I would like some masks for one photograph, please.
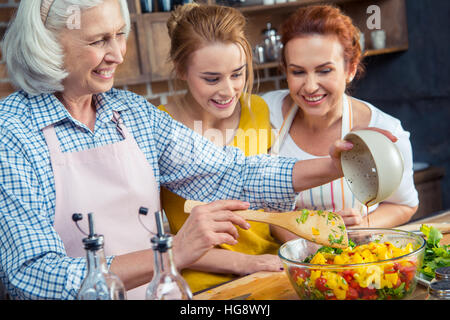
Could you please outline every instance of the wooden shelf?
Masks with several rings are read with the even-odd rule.
[[[436,167],[432,166],[428,168],[423,170],[417,171],[414,172],[414,183],[417,184],[425,183],[431,181],[438,180],[444,177],[445,175],[445,169],[442,167]]]
[[[378,55],[386,54],[404,51],[408,50],[408,46],[396,46],[398,47],[394,47],[379,49],[369,49],[364,52],[364,57]]]
[[[256,63],[253,64],[254,70],[256,70],[267,69],[280,67],[280,63],[279,61],[275,61],[273,62],[269,62],[260,64]]]
[[[425,217],[435,212],[441,211],[443,207],[442,196],[442,190],[441,181],[445,174],[445,169],[441,167],[436,167],[432,166],[424,170],[414,172],[414,182],[419,198],[419,207],[417,211],[412,218],[412,220],[420,219]]]
[[[262,42],[262,31],[270,21],[271,25],[279,30],[280,26],[296,8],[307,5],[329,3],[337,5],[352,18],[354,24],[364,33],[368,50],[364,54],[364,56],[372,56],[404,51],[408,49],[408,35],[406,17],[405,0],[298,0],[294,2],[279,3],[271,5],[253,5],[234,7],[243,13],[247,19],[247,28],[246,33],[250,43],[253,47]],[[167,60],[170,44],[166,23],[171,12],[139,13],[139,0],[128,0],[130,8],[137,10],[131,13],[132,32],[128,42],[128,52],[124,62],[118,69],[115,85],[135,84],[152,81],[168,80],[171,76],[172,64]],[[380,8],[382,20],[380,27],[386,31],[386,48],[379,50],[371,50],[370,31],[367,27],[367,8],[371,5],[376,5]],[[274,68],[279,67],[279,62],[271,62],[262,64],[254,64],[254,70]],[[215,0],[203,0],[209,3],[215,3]]]
[[[380,49],[374,50],[376,49],[370,49],[365,51],[364,53],[364,57],[371,56],[380,55],[398,52],[406,51],[408,50],[408,46],[399,46],[397,47],[393,47]],[[280,62],[278,61],[272,61],[274,62],[261,63],[263,64],[254,63],[254,70],[268,69],[280,67]]]
[[[277,3],[270,5],[266,5],[262,4],[258,5],[236,6],[234,7],[244,13],[248,12],[252,12],[252,13],[260,11],[276,11],[295,8],[301,6],[317,4],[322,4],[327,1],[319,0],[299,0],[295,1],[289,1],[282,3]],[[333,0],[328,2],[336,4],[344,3],[349,2],[356,2],[359,0]],[[292,10],[289,11],[292,13]]]

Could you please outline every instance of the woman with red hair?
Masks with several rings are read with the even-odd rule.
[[[272,126],[280,131],[272,152],[285,156],[297,157],[301,160],[325,157],[332,142],[355,128],[376,127],[390,131],[399,139],[396,143],[404,158],[404,173],[401,184],[396,192],[384,202],[366,209],[354,196],[342,178],[297,194],[297,207],[338,212],[342,215],[347,226],[366,226],[368,220],[361,218],[370,212],[370,227],[390,227],[406,223],[417,210],[418,196],[413,181],[412,158],[412,148],[409,139],[409,133],[402,128],[400,121],[385,113],[369,103],[349,96],[346,92],[353,79],[362,73],[362,51],[359,44],[360,31],[353,24],[351,18],[342,13],[340,9],[328,5],[301,7],[282,24],[281,34],[283,46],[282,65],[286,75],[289,90],[279,90],[267,93],[263,96],[270,108]]]

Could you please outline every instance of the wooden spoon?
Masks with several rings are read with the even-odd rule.
[[[285,212],[280,213],[251,210],[238,210],[233,212],[238,214],[247,220],[267,223],[281,227],[305,239],[323,245],[338,248],[344,248],[348,247],[348,238],[344,222],[341,216],[332,212],[308,210],[304,209],[299,211]],[[203,205],[206,203],[190,200],[186,200],[184,207],[184,211],[189,214],[196,205]]]

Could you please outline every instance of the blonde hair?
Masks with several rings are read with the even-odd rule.
[[[244,88],[244,92],[249,101],[254,81],[252,61],[252,48],[245,35],[246,18],[239,11],[233,8],[229,7],[214,5],[205,5],[194,3],[178,6],[172,13],[167,22],[168,31],[171,39],[171,46],[169,58],[173,63],[176,75],[184,75],[188,64],[189,58],[193,52],[211,43],[220,42],[227,44],[232,43],[239,45],[244,51],[246,58],[246,83]]]

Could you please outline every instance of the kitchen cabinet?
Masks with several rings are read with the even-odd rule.
[[[443,208],[441,181],[445,173],[445,169],[441,167],[436,167],[432,166],[424,170],[416,171],[414,174],[414,181],[419,197],[419,207],[417,211],[414,215],[411,220],[415,220],[420,219],[437,212],[441,211]]]
[[[123,62],[117,69],[115,75],[115,81],[114,85],[117,86],[128,84],[133,84],[149,82],[150,80],[150,75],[148,66],[149,62],[148,53],[141,49],[145,43],[145,34],[144,29],[140,27],[141,23],[141,16],[132,13],[131,18],[131,30],[127,42],[127,51]]]
[[[248,2],[232,2],[240,5],[237,9],[241,10],[248,20],[247,27],[247,35],[253,47],[262,41],[262,31],[269,21],[278,31],[282,22],[295,10],[301,6],[326,2],[340,7],[352,18],[354,22],[364,34],[366,51],[366,56],[403,51],[408,49],[408,37],[406,15],[405,0],[331,0],[327,1],[313,0],[299,0],[291,2],[287,2],[268,5],[257,4],[253,5],[244,5]],[[128,0],[132,22],[132,31],[128,43],[128,52],[124,63],[117,70],[115,85],[133,84],[154,81],[166,80],[170,78],[172,66],[167,60],[170,44],[166,23],[170,13],[164,12],[142,13],[139,0]],[[378,17],[379,27],[386,31],[386,45],[384,49],[374,50],[372,46],[370,36],[372,26],[369,22],[374,18]],[[271,62],[262,64],[255,64],[255,69],[278,68],[278,62]],[[368,11],[368,7],[376,5],[376,12]],[[251,3],[256,3],[263,0],[252,0]],[[212,4],[215,0],[204,0]]]

